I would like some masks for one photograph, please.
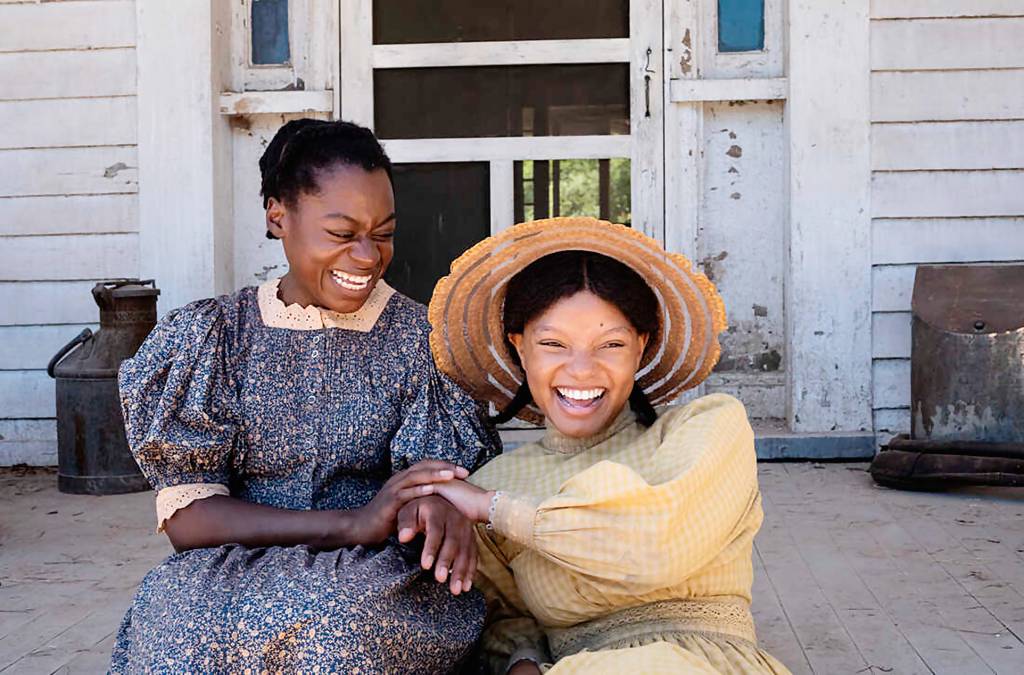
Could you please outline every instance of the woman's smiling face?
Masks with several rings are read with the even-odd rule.
[[[534,401],[551,425],[567,436],[581,438],[597,434],[609,426],[628,401],[648,338],[636,330],[624,314],[613,304],[588,291],[581,291],[557,301],[545,311],[526,323],[522,334],[510,334],[508,338],[518,352]]]
[[[294,205],[271,199],[266,213],[268,230],[282,240],[290,270],[279,285],[283,302],[314,305],[342,313],[350,313],[360,309],[392,260],[394,251],[395,211],[393,188],[383,168],[368,172],[357,166],[341,164],[319,173],[317,180],[319,191],[300,193]]]

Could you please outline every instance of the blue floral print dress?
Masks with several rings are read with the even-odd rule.
[[[379,282],[360,314],[343,316],[279,302],[276,281],[225,296],[196,302],[166,315],[134,357],[121,365],[120,382],[127,433],[134,456],[158,494],[159,523],[194,498],[220,494],[284,509],[353,509],[367,504],[393,473],[425,458],[442,458],[473,469],[495,452],[499,442],[472,399],[434,369],[428,343],[429,328],[423,307]],[[282,672],[442,673],[450,670],[472,646],[482,629],[485,608],[477,591],[456,596],[418,567],[418,552],[392,540],[384,546],[317,551],[304,546],[252,548],[230,545],[175,553],[146,575],[121,625],[112,659],[111,672]]]

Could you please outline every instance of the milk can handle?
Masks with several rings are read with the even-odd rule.
[[[82,332],[62,348],[50,361],[47,367],[47,373],[51,378],[55,377],[54,372],[55,368],[62,359],[71,351],[81,344],[92,338],[93,334],[90,328],[85,328]]]

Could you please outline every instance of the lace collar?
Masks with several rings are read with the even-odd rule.
[[[382,280],[378,281],[361,308],[353,313],[338,313],[315,306],[303,307],[296,303],[287,305],[278,297],[279,278],[262,283],[257,290],[258,302],[262,320],[265,325],[272,328],[283,328],[295,330],[317,330],[325,328],[339,328],[363,332],[371,332],[395,290]]]
[[[548,427],[540,443],[544,448],[556,452],[571,454],[591,448],[602,443],[636,422],[636,416],[627,403],[611,424],[602,431],[589,437],[577,438],[566,436],[552,426]]]

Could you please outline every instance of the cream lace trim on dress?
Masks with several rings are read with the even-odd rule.
[[[178,510],[184,508],[195,501],[217,495],[226,496],[230,495],[228,488],[221,484],[194,483],[177,485],[161,489],[156,496],[156,506],[158,526],[157,531],[163,533],[166,521]]]
[[[287,305],[278,297],[280,277],[261,284],[257,293],[261,317],[265,325],[272,328],[283,328],[297,330],[318,330],[326,328],[339,328],[370,333],[395,291],[382,280],[378,281],[360,309],[348,314],[335,312],[315,306],[304,307],[295,303]]]

